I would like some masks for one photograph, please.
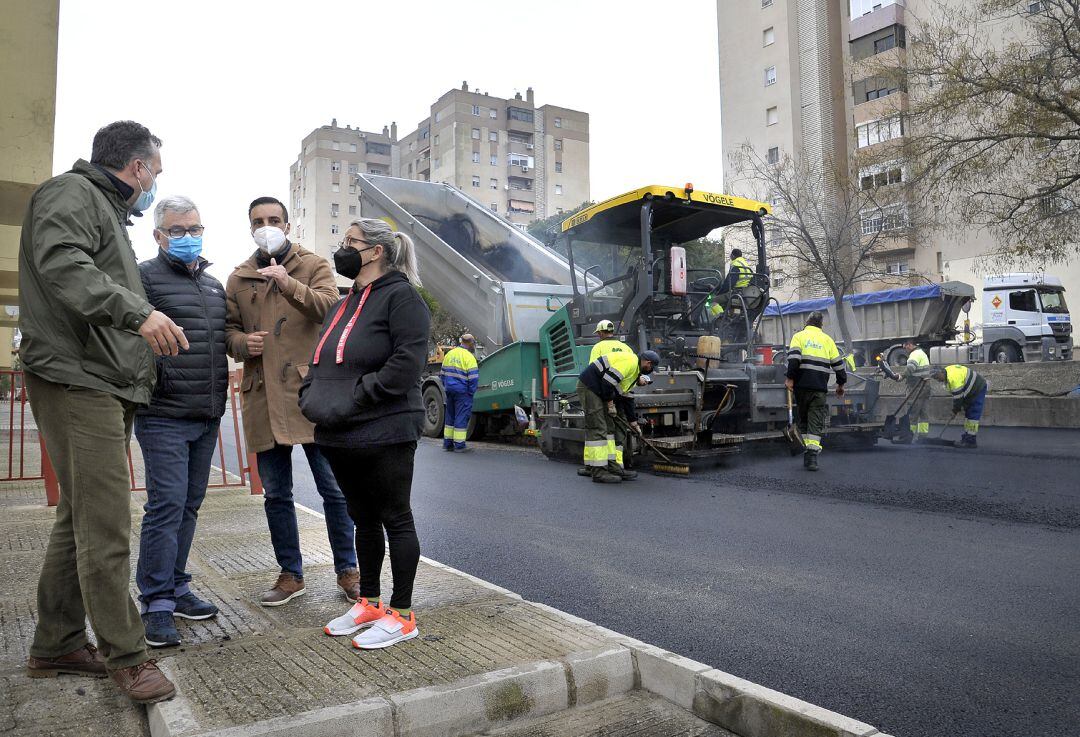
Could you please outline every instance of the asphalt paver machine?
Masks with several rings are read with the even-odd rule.
[[[783,441],[788,417],[783,365],[771,365],[771,350],[756,344],[759,323],[770,300],[764,221],[769,205],[733,196],[697,191],[690,184],[683,187],[647,186],[601,202],[565,219],[553,247],[569,261],[571,298],[540,328],[539,346],[545,390],[533,405],[534,418],[540,423],[541,447],[546,456],[580,462],[584,440],[584,416],[574,390],[577,376],[587,364],[597,320],[613,320],[617,335],[637,352],[652,348],[663,359],[650,384],[633,390],[644,436],[673,463],[689,468],[737,452],[749,441]],[[688,265],[686,244],[706,236],[718,228],[742,225],[751,231],[758,258],[749,286],[732,288],[721,271]],[[847,384],[845,398],[829,397],[831,420],[828,443],[873,444],[881,425],[872,421],[878,390],[877,380],[858,377]],[[655,450],[639,442],[628,457],[656,464]]]

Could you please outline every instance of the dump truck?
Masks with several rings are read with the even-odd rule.
[[[425,288],[476,335],[481,346],[479,390],[474,400],[474,433],[519,434],[519,407],[540,426],[541,448],[548,457],[580,461],[584,444],[583,414],[575,391],[578,374],[587,366],[596,321],[611,318],[620,337],[638,351],[651,347],[663,358],[652,385],[633,390],[650,441],[683,464],[737,452],[749,440],[782,439],[788,416],[782,367],[760,365],[756,332],[770,294],[762,217],[769,209],[764,203],[682,187],[648,186],[606,200],[565,220],[552,248],[535,240],[451,185],[359,174],[357,181],[362,215],[385,219],[414,240]],[[724,274],[687,265],[683,243],[701,238],[720,226],[750,224],[758,247],[758,269],[747,288],[724,292]],[[852,390],[842,399],[830,397],[834,433],[873,443],[881,426],[870,422],[878,384],[872,379],[848,385]],[[423,379],[426,435],[442,435],[443,395],[434,362]],[[705,304],[715,299],[728,305],[720,319],[713,319]],[[635,446],[629,455],[648,456],[646,448]]]
[[[853,335],[853,346],[841,346],[855,357],[857,365],[876,365],[880,359],[893,366],[906,364],[907,353],[903,346],[905,340],[912,339],[923,347],[940,346],[964,338],[963,328],[958,326],[959,317],[975,298],[975,291],[970,285],[960,282],[944,283],[877,291],[845,296],[843,300],[846,322]],[[802,328],[808,313],[817,310],[826,315],[826,328],[840,344],[841,338],[838,330],[835,299],[828,297],[769,305],[766,309],[760,327],[760,340],[783,352],[792,333]]]

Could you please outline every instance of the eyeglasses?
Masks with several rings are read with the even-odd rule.
[[[173,226],[167,229],[162,228],[158,228],[159,231],[166,234],[172,238],[183,238],[185,234],[189,234],[193,237],[200,237],[203,233],[205,229],[203,225],[195,225],[187,228],[180,226]]]
[[[336,251],[342,248],[350,248],[358,251],[360,245],[373,246],[368,242],[361,239],[346,237],[337,244],[334,250]]]

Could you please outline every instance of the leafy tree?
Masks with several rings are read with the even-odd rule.
[[[724,238],[716,239],[706,237],[679,244],[686,249],[688,266],[692,269],[715,269],[725,274],[726,251]]]
[[[467,331],[467,327],[458,321],[451,313],[444,309],[434,297],[422,287],[418,290],[425,301],[431,314],[431,321],[430,340],[433,345],[456,345],[460,335]]]
[[[1067,258],[1076,253],[1080,225],[1080,0],[1041,0],[1040,4],[1013,0],[972,0],[945,4],[915,22],[902,68],[878,69],[878,74],[895,74],[909,91],[910,102],[905,113],[905,155],[911,163],[924,209],[939,207],[958,227],[983,227],[997,238],[999,261],[1039,263]]]
[[[550,246],[560,231],[561,222],[595,203],[586,201],[574,208],[542,219],[535,220],[527,225],[527,233],[541,242]]]

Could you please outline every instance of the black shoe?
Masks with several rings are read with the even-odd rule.
[[[452,445],[448,446],[444,445],[442,449],[447,452],[453,452],[454,449]]]
[[[807,470],[816,472],[818,469],[818,461],[816,452],[809,452],[804,461],[804,465]]]
[[[620,477],[623,480],[632,480],[637,478],[638,474],[636,471],[631,470],[620,467],[608,467],[608,471],[613,474]]]
[[[167,612],[149,612],[141,616],[144,626],[146,644],[155,648],[176,646],[181,644],[181,639],[175,625],[172,613]]]
[[[592,474],[592,481],[595,483],[605,483],[612,484],[621,483],[622,480],[619,476],[612,473],[606,469],[600,469]]]
[[[908,432],[900,435],[891,439],[891,444],[911,444],[915,439],[913,433]]]
[[[811,451],[807,450],[803,453],[804,459],[804,468],[808,469],[810,465],[811,457],[813,455]]]
[[[964,433],[959,441],[956,440],[955,447],[967,449],[973,449],[977,448],[977,441],[976,436]]]
[[[176,598],[176,604],[173,616],[191,620],[204,620],[215,616],[219,611],[217,607],[211,603],[201,599],[191,592]]]
[[[587,467],[581,467],[577,469],[577,476],[587,477],[592,476],[592,471]]]

